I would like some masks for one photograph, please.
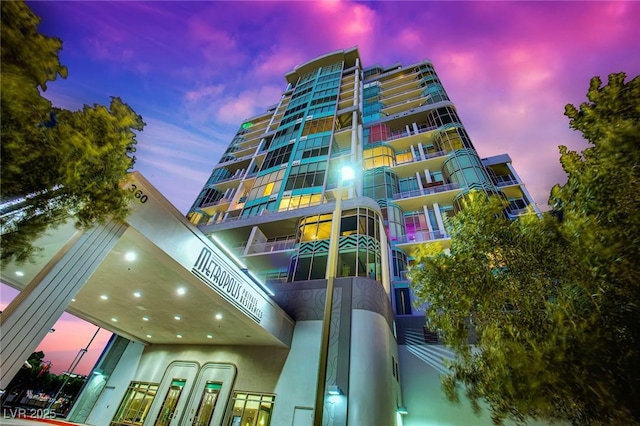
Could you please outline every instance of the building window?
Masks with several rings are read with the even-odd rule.
[[[113,419],[110,423],[110,426],[114,426],[138,424],[142,424],[145,420],[152,402],[156,394],[159,384],[155,383],[131,382]]]
[[[396,315],[409,315],[412,313],[411,308],[410,296],[410,292],[409,288],[395,288],[395,299]]]
[[[321,118],[313,120],[306,122],[304,127],[302,131],[302,136],[318,133],[325,132],[333,130],[333,117],[327,117],[325,118]]]
[[[275,398],[275,395],[267,394],[257,394],[241,392],[234,392],[233,399],[233,409],[230,421],[228,426],[269,426]]]

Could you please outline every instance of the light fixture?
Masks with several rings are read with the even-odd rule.
[[[177,334],[176,336],[177,338],[181,338],[184,337],[180,334]]]
[[[175,315],[174,318],[176,320],[181,320],[181,316],[177,315]]]
[[[131,251],[130,251],[126,253],[124,257],[125,257],[125,260],[131,262],[135,260],[136,260],[137,256],[135,252]]]
[[[147,338],[151,338],[153,336],[151,334],[147,334],[146,336]]]
[[[104,295],[102,295],[99,297],[103,300],[108,300],[108,296],[103,294]]]
[[[213,337],[210,333],[209,335],[208,333],[207,338],[212,339]]]
[[[398,406],[397,409],[397,413],[401,415],[407,415],[408,413],[408,411],[406,407],[404,406]]]
[[[23,277],[24,276],[24,272],[20,271],[16,271],[15,274],[20,277]]]
[[[339,386],[335,385],[329,385],[327,391],[329,395],[344,395],[343,391],[342,390]]]
[[[114,317],[110,319],[114,322],[118,322],[118,319]]]
[[[149,317],[145,317],[147,316],[141,318],[143,319],[141,320],[145,321],[149,321]]]
[[[138,291],[137,291],[133,293],[134,297],[139,298],[141,297],[141,293]]]
[[[223,316],[221,315],[223,314],[218,313],[215,315],[215,319],[220,320],[221,320]]]
[[[186,289],[183,287],[181,287],[176,290],[177,294],[181,296],[185,294],[186,293]]]

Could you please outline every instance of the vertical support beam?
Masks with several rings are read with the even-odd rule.
[[[77,294],[118,241],[128,226],[120,222],[111,221],[103,225],[97,225],[80,235],[61,250],[61,258],[55,257],[9,305],[0,318],[1,333],[0,338],[0,388],[5,388],[65,310],[73,297]]]
[[[424,169],[424,173],[427,183],[433,183],[433,181],[431,177],[429,169]]]
[[[434,232],[433,226],[431,223],[431,221],[429,215],[429,210],[428,206],[424,205],[423,207],[429,232],[431,237],[432,236],[435,235]]]
[[[419,129],[416,123],[414,123],[416,122],[412,123],[413,131],[414,129],[415,134],[419,134]]]
[[[444,234],[445,234],[445,230],[444,226],[440,209],[438,203],[433,203],[433,207],[437,224],[440,231]]]
[[[421,142],[419,142],[418,145],[418,149],[420,154],[420,158],[423,160],[427,159],[426,158],[425,152],[423,146]]]
[[[422,192],[424,188],[423,189],[422,181],[421,177],[420,172],[416,172],[416,176],[418,185],[421,192]]]

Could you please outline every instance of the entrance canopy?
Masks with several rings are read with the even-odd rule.
[[[106,255],[79,291],[72,297],[66,310],[81,318],[129,339],[146,344],[197,344],[290,346],[294,325],[293,320],[273,301],[255,279],[195,227],[140,174],[135,172],[126,186],[134,195],[131,213],[126,221],[126,229],[115,245]],[[35,263],[11,264],[2,269],[2,281],[20,290],[55,270],[57,261],[68,251],[83,234],[68,223],[35,242],[43,250]]]

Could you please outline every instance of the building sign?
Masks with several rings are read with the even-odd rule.
[[[257,292],[251,287],[245,284],[234,271],[228,270],[217,254],[207,247],[203,247],[192,269],[193,273],[215,291],[259,324],[261,321],[263,313],[259,303],[261,298]]]

